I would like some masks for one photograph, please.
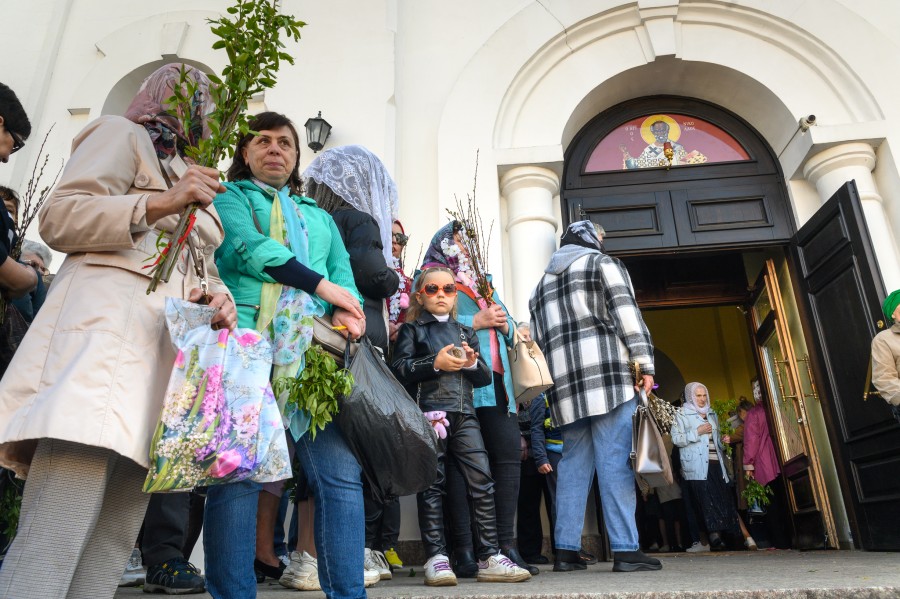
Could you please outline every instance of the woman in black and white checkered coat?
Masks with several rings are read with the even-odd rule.
[[[653,345],[636,303],[628,273],[620,261],[603,253],[600,230],[589,220],[570,224],[531,298],[530,305],[534,339],[543,350],[556,385],[547,392],[554,425],[561,427],[564,448],[558,471],[558,492],[555,531],[556,557],[554,571],[567,571],[586,567],[579,556],[586,500],[595,468],[598,474],[602,504],[616,571],[660,570],[661,563],[640,553],[635,518],[635,497],[634,478],[629,463],[631,444],[631,418],[636,406],[634,387],[628,364],[637,361],[643,374],[642,385],[648,392],[653,384]]]

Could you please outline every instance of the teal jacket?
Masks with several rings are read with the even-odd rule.
[[[273,279],[263,271],[267,267],[283,265],[295,256],[288,248],[268,236],[273,197],[262,190],[249,180],[224,183],[227,191],[216,196],[214,205],[221,219],[225,234],[224,240],[214,255],[221,279],[234,296],[237,306],[239,327],[255,329],[263,282],[274,283]],[[310,263],[306,266],[322,275],[328,280],[350,291],[363,303],[363,299],[355,285],[348,254],[332,217],[308,197],[290,196],[298,205],[308,227]],[[317,297],[328,313],[332,311],[331,305]],[[254,222],[254,212],[264,234],[260,234]]]
[[[492,297],[493,301],[502,307],[507,316],[508,334],[504,336],[498,329],[499,352],[504,372],[503,380],[508,400],[508,411],[515,414],[517,410],[513,389],[511,373],[508,358],[508,347],[512,345],[516,324],[505,306],[500,301],[496,289]],[[458,297],[458,309],[457,321],[469,327],[473,327],[474,315],[481,310],[476,302],[466,294],[459,292]],[[495,386],[491,385],[474,389],[474,404],[475,408],[498,405],[495,398]],[[490,340],[489,329],[480,329],[475,332],[481,348],[480,353],[490,369],[493,369],[492,360],[490,353]]]

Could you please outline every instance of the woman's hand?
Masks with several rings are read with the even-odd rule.
[[[218,309],[211,321],[211,327],[216,330],[225,329],[232,330],[236,327],[237,321],[237,315],[235,306],[229,295],[225,293],[217,293],[209,297],[208,306]],[[202,290],[198,288],[193,288],[188,297],[188,301],[198,303],[205,299]]]
[[[552,466],[548,463],[540,465],[537,469],[540,474],[547,474],[553,471],[553,470]]]
[[[396,339],[400,326],[392,322],[388,322],[389,334],[389,341],[393,342],[397,340]]]
[[[336,328],[341,335],[352,340],[358,339],[365,334],[365,318],[356,316],[351,312],[341,308],[337,308],[332,315],[332,323],[334,328]]]
[[[642,374],[642,380],[640,384],[634,387],[636,392],[639,392],[643,389],[645,393],[649,394],[653,387],[654,381],[653,375]]]
[[[151,196],[146,203],[146,220],[150,225],[166,216],[180,213],[188,206],[192,204],[199,204],[202,208],[210,205],[217,194],[225,191],[224,186],[220,183],[218,170],[214,168],[191,165],[181,179],[165,192]]]
[[[344,310],[348,312],[357,319],[364,319],[364,315],[358,299],[346,289],[323,278],[316,287],[315,292],[320,298],[336,307]]]
[[[700,425],[697,429],[697,433],[701,435],[706,434],[708,434],[712,432],[712,428],[711,423],[707,422],[705,423]]]
[[[477,362],[479,354],[472,349],[466,342],[462,342],[462,347],[465,352],[465,359],[466,361],[463,368],[470,368],[474,366]]]
[[[495,328],[500,329],[503,334],[507,334],[508,330],[508,325],[506,313],[499,304],[494,303],[476,313],[473,319],[473,329],[477,331],[481,329]]]
[[[450,354],[450,350],[456,347],[452,344],[449,344],[441,349],[436,356],[434,362],[434,367],[435,369],[447,372],[454,372],[458,371],[464,367],[466,362],[466,358],[458,358]]]

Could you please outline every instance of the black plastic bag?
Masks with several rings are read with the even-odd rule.
[[[369,340],[364,337],[350,361],[349,369],[354,379],[353,391],[339,401],[339,412],[336,419],[348,444],[362,466],[363,474],[370,487],[375,500],[381,502],[388,498],[414,494],[426,490],[435,480],[437,473],[437,437],[428,421],[404,388],[396,379]]]

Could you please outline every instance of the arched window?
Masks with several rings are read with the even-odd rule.
[[[586,173],[632,169],[689,166],[704,164],[750,160],[750,156],[741,144],[722,128],[699,117],[675,113],[655,113],[630,119],[616,127],[599,141],[587,160],[585,168]]]
[[[783,179],[774,152],[757,132],[737,116],[721,108],[696,99],[668,96],[655,96],[626,101],[595,116],[574,138],[566,153],[561,200],[565,223],[589,218],[602,225],[607,233],[604,243],[610,251],[623,256],[679,249],[701,250],[785,244],[795,229]]]

